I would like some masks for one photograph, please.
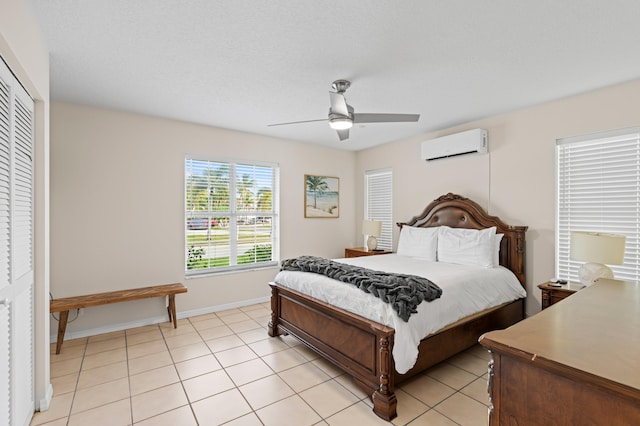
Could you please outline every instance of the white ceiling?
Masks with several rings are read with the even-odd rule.
[[[51,54],[51,100],[87,104],[352,150],[356,150],[453,126],[469,121],[622,82],[640,78],[640,25],[640,0],[404,0],[400,1],[238,0],[31,0]],[[342,78],[353,81],[345,96],[356,112],[421,113],[418,123],[398,123],[355,125],[348,140],[341,142],[325,121],[268,128],[273,123],[327,118],[331,81]]]

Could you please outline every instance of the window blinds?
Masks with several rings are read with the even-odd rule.
[[[392,172],[389,168],[384,170],[368,171],[365,174],[365,219],[382,221],[382,225],[381,236],[377,238],[378,243],[377,245],[378,249],[388,250],[392,250],[393,219],[392,202]]]
[[[278,235],[277,194],[277,165],[269,164],[237,163],[195,159],[187,157],[185,161],[185,269],[187,276],[239,269],[251,269],[257,267],[273,266],[277,264]]]
[[[590,136],[586,138],[559,139],[557,147],[557,239],[556,243],[557,251],[556,273],[558,277],[578,280],[578,269],[582,263],[570,260],[570,231],[587,231],[613,233],[626,236],[625,265],[610,265],[616,279],[639,281],[640,275],[640,127]]]

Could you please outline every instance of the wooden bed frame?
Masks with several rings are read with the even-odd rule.
[[[524,318],[524,298],[485,312],[481,315],[474,315],[423,339],[420,344],[418,360],[412,369],[401,375],[395,371],[392,350],[394,342],[394,329],[339,308],[291,289],[270,282],[272,291],[271,302],[272,315],[269,325],[269,335],[273,337],[283,334],[291,334],[325,358],[351,375],[357,385],[370,395],[374,405],[373,411],[380,417],[388,421],[396,417],[397,400],[394,392],[395,385],[456,354],[476,344],[483,333],[493,330],[506,328]],[[407,226],[430,227],[444,225],[459,228],[482,229],[496,226],[497,232],[503,234],[500,250],[500,264],[511,270],[526,289],[524,267],[526,226],[509,226],[494,216],[490,216],[476,203],[466,198],[450,193],[440,197],[429,204],[421,214],[404,223],[397,223],[398,227]]]

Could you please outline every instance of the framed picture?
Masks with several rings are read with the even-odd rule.
[[[305,185],[305,197],[304,218],[339,218],[339,177],[311,175],[304,175]]]

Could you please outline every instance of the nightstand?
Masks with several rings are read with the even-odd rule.
[[[584,288],[585,286],[577,282],[570,282],[566,284],[563,284],[559,287],[554,287],[549,284],[553,284],[549,281],[537,286],[542,292],[542,310],[562,300],[580,290]]]
[[[375,255],[388,254],[392,253],[392,251],[378,250],[380,251],[367,251],[367,247],[358,247],[354,248],[345,248],[345,252],[344,257],[347,258],[351,258],[365,256],[371,256]]]

